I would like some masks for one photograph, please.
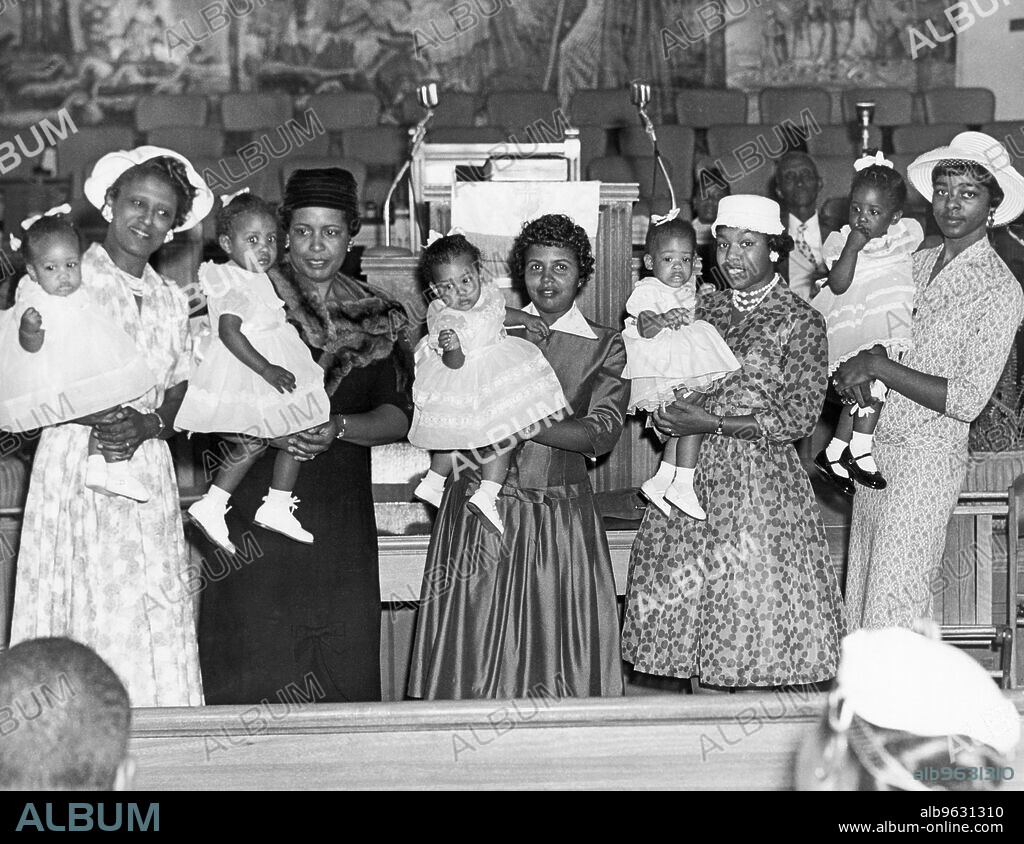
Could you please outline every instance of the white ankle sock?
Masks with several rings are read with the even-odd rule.
[[[439,490],[443,490],[446,480],[446,476],[438,473],[431,469],[429,469],[423,478],[422,481],[432,488]]]
[[[851,455],[855,458],[858,466],[865,471],[870,472],[877,472],[878,470],[872,455],[873,441],[873,435],[854,432],[851,439],[850,446]]]
[[[836,437],[834,437],[826,447],[825,453],[828,460],[833,464],[831,468],[834,473],[840,477],[845,478],[849,477],[847,470],[837,463],[843,452],[849,444]]]
[[[230,493],[214,484],[212,484],[206,494],[207,499],[225,506],[230,498]]]
[[[674,485],[682,487],[692,491],[694,482],[695,468],[678,467],[674,481]]]
[[[272,487],[268,487],[267,503],[274,503],[291,504],[292,491],[279,490]]]
[[[496,501],[501,489],[501,484],[492,481],[482,480],[479,486],[479,491],[492,501]]]

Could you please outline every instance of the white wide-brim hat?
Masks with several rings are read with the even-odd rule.
[[[963,160],[980,164],[992,173],[1004,194],[1003,200],[995,210],[993,217],[993,225],[1004,225],[1013,221],[1024,211],[1024,177],[1013,167],[1011,158],[1004,145],[989,135],[974,131],[966,131],[956,135],[948,146],[938,147],[917,157],[908,167],[908,179],[927,201],[931,202],[933,193],[932,173],[937,163],[944,160]]]
[[[976,660],[953,646],[926,637],[906,628],[860,629],[843,639],[835,692],[856,715],[876,726],[925,737],[963,736],[1005,755],[1016,746],[1020,735],[1020,718],[1014,705],[1004,697],[989,675]]]
[[[143,145],[130,150],[121,150],[108,153],[97,161],[84,185],[85,196],[96,208],[102,210],[106,202],[107,191],[121,175],[129,169],[151,159],[167,156],[177,159],[184,165],[188,180],[196,192],[190,212],[181,224],[172,230],[178,232],[190,229],[203,220],[213,207],[214,195],[200,175],[186,158],[175,151],[155,146]]]
[[[723,226],[739,228],[771,235],[782,234],[785,230],[781,220],[781,208],[777,202],[769,198],[757,195],[730,195],[722,198],[719,202],[717,217],[713,224],[713,232],[717,233],[717,229]]]

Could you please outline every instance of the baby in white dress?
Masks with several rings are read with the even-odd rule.
[[[324,389],[324,370],[316,363],[294,327],[286,322],[284,308],[266,271],[277,261],[278,221],[272,205],[247,191],[226,199],[217,219],[218,242],[231,259],[227,264],[203,263],[198,274],[206,297],[214,336],[191,380],[174,425],[190,432],[213,432],[225,435],[226,457],[206,495],[188,509],[189,518],[214,542],[234,554],[225,519],[231,494],[274,439],[324,424],[329,420],[329,400]],[[297,501],[292,495],[301,464],[284,449],[277,450],[270,490],[254,517],[255,524],[309,544],[314,539],[293,514]]]
[[[109,416],[125,413],[123,405],[144,395],[155,385],[155,378],[139,349],[128,335],[105,316],[82,287],[80,235],[67,216],[70,206],[64,205],[22,223],[23,237],[12,237],[12,244],[25,257],[27,274],[18,284],[15,306],[0,317],[0,428],[18,433],[89,416]],[[94,429],[89,439],[85,485],[94,492],[146,502],[150,492],[130,471],[130,461],[105,456]]]

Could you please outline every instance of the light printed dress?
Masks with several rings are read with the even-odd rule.
[[[849,550],[846,599],[851,628],[910,627],[916,618],[932,616],[932,585],[941,563],[947,528],[967,471],[969,424],[985,407],[1004,368],[1012,342],[1024,316],[1024,295],[1017,280],[984,238],[962,252],[929,281],[943,246],[921,251],[912,256],[916,287],[911,348],[901,360],[909,368],[948,379],[945,414],[928,409],[892,390],[875,432],[873,454],[888,483],[886,490],[859,489],[854,499]]]
[[[89,427],[70,423],[45,429],[41,435],[32,471],[19,552],[11,644],[35,637],[68,636],[93,648],[116,672],[127,687],[132,706],[197,706],[203,704],[193,607],[199,572],[189,568],[175,476],[167,441],[146,439],[130,461],[130,471],[149,489],[152,498],[145,504],[93,492],[84,486]],[[83,282],[100,308],[135,341],[157,379],[156,387],[131,405],[148,414],[164,402],[164,390],[188,379],[192,347],[188,327],[187,297],[147,265],[144,272],[141,310],[128,286],[130,277],[117,267],[102,246],[94,243],[82,257]]]

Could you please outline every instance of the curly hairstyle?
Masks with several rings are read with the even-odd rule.
[[[855,173],[851,182],[851,194],[860,187],[871,187],[876,188],[886,196],[893,210],[902,210],[907,198],[907,188],[905,180],[895,168],[876,165],[871,165]]]
[[[589,239],[584,229],[567,216],[559,214],[549,214],[525,223],[512,248],[510,264],[513,279],[522,285],[525,277],[526,253],[530,247],[537,246],[559,247],[571,250],[575,253],[579,271],[579,280],[581,284],[587,282],[593,274],[595,263]]]
[[[946,159],[937,162],[932,172],[932,185],[934,190],[937,179],[943,176],[965,176],[977,182],[988,190],[990,197],[990,209],[994,210],[1000,205],[1004,198],[1005,194],[995,177],[986,167],[979,163],[972,161],[957,159]]]
[[[26,230],[22,230],[21,237],[22,242],[19,251],[26,263],[32,263],[34,259],[34,254],[42,240],[56,238],[67,238],[73,240],[79,252],[81,252],[81,240],[79,232],[68,215],[61,215],[45,216],[38,220]]]
[[[791,252],[795,246],[794,239],[786,232],[773,235],[765,235],[769,251],[775,250],[779,255],[779,260],[784,260]]]
[[[645,240],[645,253],[654,255],[659,241],[674,237],[680,238],[688,241],[694,251],[696,250],[696,233],[691,223],[676,217],[659,225],[649,224]]]
[[[426,291],[431,291],[434,280],[434,271],[436,267],[450,262],[461,256],[468,256],[475,267],[479,268],[481,260],[481,251],[462,234],[452,234],[436,240],[424,249],[418,269],[420,283]]]
[[[175,229],[181,225],[190,213],[197,190],[189,182],[185,166],[179,159],[169,156],[159,156],[136,165],[123,172],[114,182],[107,191],[107,201],[116,200],[122,190],[134,180],[147,176],[154,176],[167,182],[177,196],[176,212],[171,227]]]
[[[244,193],[236,196],[219,210],[216,217],[216,236],[218,240],[223,236],[230,238],[234,235],[234,224],[236,219],[245,214],[256,214],[268,216],[277,226],[279,221],[276,207],[257,195],[250,193]]]

